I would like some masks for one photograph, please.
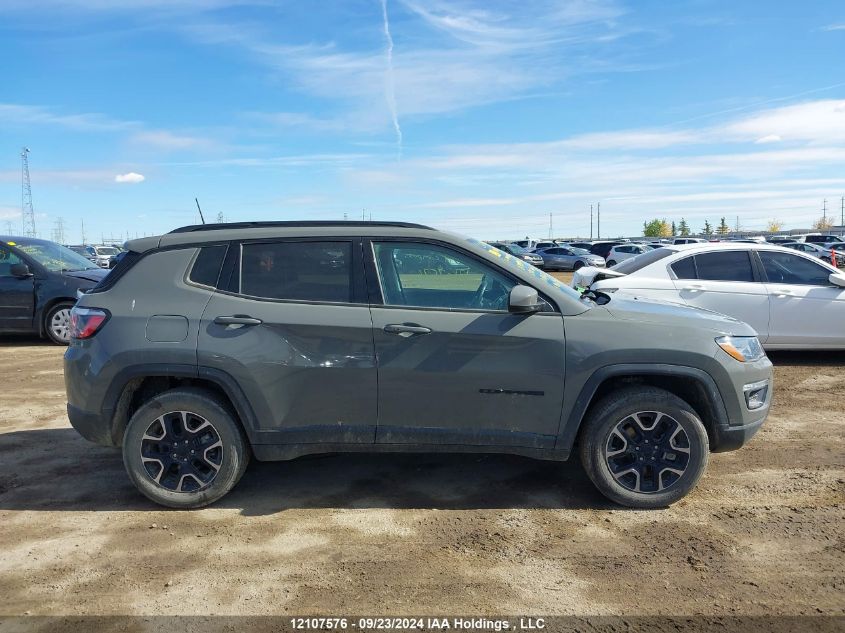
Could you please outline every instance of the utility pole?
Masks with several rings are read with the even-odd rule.
[[[841,196],[841,226],[843,231],[845,231],[845,196]]]
[[[365,217],[366,209],[364,208],[362,208],[362,221],[365,221],[366,218]]]
[[[601,240],[600,233],[600,202],[598,202],[597,205],[597,239]]]
[[[593,238],[593,206],[591,203],[590,208],[590,240],[594,239]]]
[[[826,207],[827,201],[825,198],[823,201],[823,220],[824,220],[823,224],[826,225]]]
[[[84,223],[84,219],[82,219],[81,222],[81,243],[83,246],[86,245],[86,239]]]
[[[34,214],[31,189],[30,175],[28,161],[28,154],[30,150],[24,146],[21,151],[22,171],[22,212],[23,234],[26,237],[36,237]]]
[[[7,234],[11,236],[12,235],[14,234],[13,225],[12,221],[8,220],[6,222]]]
[[[549,237],[550,241],[552,239],[553,231],[553,223],[552,214],[550,211],[549,216]]]

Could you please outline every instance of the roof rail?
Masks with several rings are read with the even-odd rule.
[[[219,223],[184,226],[170,231],[170,233],[181,233],[216,230],[258,228],[285,227],[318,227],[341,226],[366,227],[370,226],[377,227],[395,227],[433,230],[432,227],[419,224],[402,222],[360,221],[251,221],[247,222]]]

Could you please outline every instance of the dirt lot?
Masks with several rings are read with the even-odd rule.
[[[577,463],[557,464],[503,456],[336,456],[282,463],[253,463],[235,491],[214,507],[192,512],[166,511],[143,499],[126,480],[119,451],[96,447],[81,439],[66,422],[60,349],[32,339],[0,338],[0,614],[611,614],[731,615],[845,613],[845,425],[841,411],[845,354],[776,354],[776,395],[771,419],[750,445],[738,452],[713,456],[709,469],[694,493],[670,509],[646,513],[612,507],[593,490]]]

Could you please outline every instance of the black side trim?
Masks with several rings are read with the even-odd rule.
[[[723,398],[713,378],[706,371],[693,367],[664,364],[620,364],[602,367],[594,372],[583,386],[555,443],[555,449],[569,452],[573,446],[585,414],[599,386],[608,378],[635,376],[654,375],[691,378],[701,385],[708,400],[713,417],[714,427],[729,427],[729,419]],[[710,448],[716,450],[716,445]]]
[[[479,392],[483,394],[496,394],[515,395],[538,396],[544,396],[546,392],[542,391],[511,390],[509,389],[493,388],[495,389],[479,389]]]

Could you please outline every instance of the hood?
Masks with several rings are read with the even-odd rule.
[[[727,334],[739,336],[755,336],[756,332],[747,324],[737,319],[709,310],[652,298],[643,298],[627,295],[611,294],[612,300],[604,306],[614,317],[623,320],[653,323],[670,327],[679,325],[679,320],[684,320],[686,324]]]
[[[98,268],[97,269],[93,269],[78,271],[69,271],[62,273],[65,276],[97,283],[105,277],[110,271],[106,269]]]

